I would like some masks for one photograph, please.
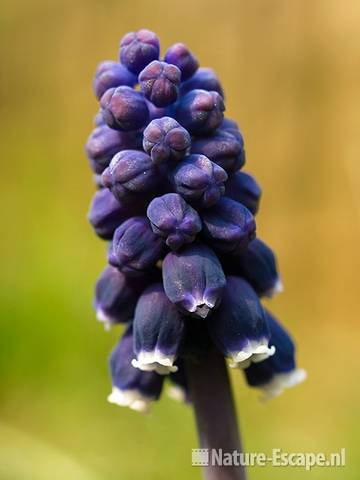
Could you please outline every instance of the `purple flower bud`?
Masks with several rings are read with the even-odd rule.
[[[166,53],[164,59],[166,62],[177,66],[181,72],[181,80],[184,81],[193,76],[198,68],[199,64],[197,60],[187,47],[181,43],[176,43],[169,48]]]
[[[242,146],[243,147],[244,147],[244,143],[242,134],[237,123],[234,121],[230,119],[226,118],[224,118],[220,126],[220,130],[223,131],[230,133],[241,142]]]
[[[212,246],[220,251],[227,252],[239,250],[246,248],[250,241],[255,237],[256,227],[255,221],[253,216],[249,210],[241,204],[224,196],[219,200],[217,204],[210,208],[205,210],[200,214],[203,222],[203,232],[205,237]]]
[[[209,320],[209,332],[214,342],[222,353],[231,360],[230,366],[235,367],[246,368],[252,362],[259,362],[264,360],[275,352],[275,348],[269,346],[270,333],[268,327],[264,310],[260,303],[256,294],[247,282],[241,278],[231,276],[226,279],[226,287],[223,294],[223,299],[219,308]]]
[[[241,168],[245,162],[245,155],[242,143],[230,133],[224,131],[218,130],[212,136],[200,137],[194,140],[192,144],[191,151],[193,153],[202,154],[208,157],[212,161],[228,172],[232,172]]]
[[[171,399],[184,403],[191,403],[191,395],[186,373],[186,369],[183,359],[179,359],[175,362],[178,369],[176,372],[170,373],[169,378],[171,384],[168,389],[168,394]]]
[[[93,199],[88,216],[90,222],[98,236],[106,240],[111,240],[115,229],[125,220],[130,217],[141,213],[145,210],[141,201],[134,204],[132,203],[129,205],[117,200],[108,189],[101,189],[95,193]]]
[[[102,97],[100,104],[103,111],[103,117],[108,126],[116,130],[129,131],[137,130],[143,127],[147,122],[149,117],[149,113],[147,105],[141,93],[127,86],[120,86],[122,87],[112,88],[107,90]]]
[[[188,153],[191,143],[191,138],[188,132],[175,120],[170,117],[163,117],[152,121],[151,121],[144,131],[143,138],[143,148],[151,157],[154,163],[159,163],[172,160],[178,161]]]
[[[145,99],[145,101],[149,111],[149,119],[150,121],[154,119],[160,118],[166,116],[167,110],[167,108],[161,108],[157,107],[152,103],[149,100]]]
[[[131,325],[130,325],[113,351],[110,358],[110,368],[112,380],[112,392],[108,398],[108,402],[121,406],[126,406],[134,410],[146,413],[149,409],[150,403],[159,399],[162,391],[164,377],[154,372],[145,372],[135,368],[130,364],[133,357],[133,347],[134,339]]]
[[[140,297],[136,306],[134,321],[133,325],[134,331],[134,350],[136,357],[132,363],[133,366],[145,371],[155,371],[160,374],[167,374],[171,372],[175,372],[177,368],[174,364],[179,352],[185,332],[184,321],[174,304],[170,302],[165,293],[161,282],[150,286],[144,291]]]
[[[179,252],[172,252],[167,254],[163,262],[163,279],[165,292],[171,302],[175,304],[183,311],[204,318],[208,315],[209,311],[217,307],[220,303],[222,294],[226,281],[220,262],[212,250],[202,244],[186,246]]]
[[[134,314],[136,303],[139,295],[144,288],[146,283],[146,277],[141,278],[137,278],[135,282],[127,277],[116,268],[109,266],[103,271],[96,284],[95,293],[94,306],[98,320],[104,323],[105,327],[107,328],[116,323],[123,323],[132,319]]]
[[[174,116],[190,133],[195,135],[208,134],[214,132],[219,126],[223,119],[223,113],[225,109],[224,103],[222,97],[216,92],[196,89],[191,91],[184,96],[180,100],[175,106]]]
[[[156,34],[146,29],[141,29],[140,31],[127,33],[122,39],[120,45],[120,59],[127,69],[136,74],[139,74],[143,68],[152,61],[159,59],[160,47],[159,40]]]
[[[213,69],[209,68],[199,68],[195,74],[188,80],[181,84],[180,90],[180,94],[184,95],[192,90],[199,89],[209,91],[215,91],[224,98],[224,93],[222,87],[218,78],[216,74]]]
[[[158,183],[159,175],[156,167],[151,160],[151,158],[143,152],[134,150],[123,150],[114,156],[108,168],[103,172],[102,179],[103,185],[109,188],[117,199],[132,199],[134,194],[142,194],[151,191]]]
[[[94,118],[94,125],[97,126],[101,126],[106,125],[104,119],[103,120],[102,110],[100,109],[97,113]]]
[[[191,243],[202,228],[200,218],[197,212],[192,207],[188,205],[180,195],[173,193],[169,193],[153,199],[149,205],[147,211],[147,215],[150,221],[154,233],[162,237],[166,238],[166,243],[171,249],[176,250],[186,243]]]
[[[119,63],[112,61],[105,61],[100,63],[97,69],[94,80],[93,85],[94,91],[97,98],[99,101],[107,89],[122,86],[126,86],[133,87],[137,82],[136,76]]]
[[[126,149],[134,149],[141,148],[141,142],[138,134],[131,132],[121,132],[113,130],[106,125],[101,125],[103,126],[96,127],[88,138],[85,149],[92,167],[95,173],[101,174],[110,163],[111,160],[114,155],[121,150]]]
[[[208,207],[215,204],[220,198],[225,191],[224,183],[228,178],[226,172],[220,167],[209,160],[206,156],[194,154],[187,157],[177,165],[173,171],[169,175],[172,182],[177,193],[181,194],[188,202],[200,207]]]
[[[178,91],[181,79],[181,71],[174,65],[173,65],[155,60],[145,67],[141,72],[139,76],[139,82],[144,96],[156,106],[159,107],[165,107],[175,102],[178,97]]]
[[[121,226],[116,229],[109,252],[109,263],[117,268],[127,275],[132,276],[137,276],[155,265],[160,258],[163,252],[163,240],[153,233],[149,222],[146,217],[132,217],[124,222]]]
[[[275,354],[260,363],[253,363],[244,371],[247,381],[250,386],[257,387],[261,389],[263,393],[262,400],[267,400],[277,396],[283,393],[284,389],[292,387],[306,379],[306,371],[296,368],[295,355],[295,345],[290,335],[278,321],[267,311],[265,311],[271,337],[270,339],[271,343],[275,348]]]
[[[249,243],[245,250],[231,254],[224,259],[224,263],[228,271],[239,274],[246,279],[259,296],[271,297],[277,293],[281,292],[283,289],[277,267],[276,259],[272,250],[264,243],[260,239],[255,239]]]
[[[238,172],[230,176],[225,186],[225,195],[230,198],[245,205],[248,210],[254,215],[258,212],[259,205],[261,196],[261,189],[254,177],[247,173],[243,172]]]

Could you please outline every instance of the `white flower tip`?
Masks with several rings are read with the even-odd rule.
[[[285,389],[293,387],[301,383],[307,378],[307,374],[305,370],[301,369],[295,369],[291,371],[286,373],[276,374],[271,381],[261,387],[263,391],[263,394],[260,398],[261,401],[267,401],[276,397],[282,394]]]
[[[276,294],[281,293],[284,291],[284,287],[282,282],[280,278],[278,278],[274,286],[265,293],[265,296],[269,298],[271,298],[275,296]]]
[[[133,359],[131,363],[134,368],[137,368],[143,371],[154,371],[160,375],[164,375],[178,371],[178,367],[173,364],[175,360],[175,356],[173,355],[166,356],[161,351],[155,350],[156,351],[149,352],[143,351],[139,353],[137,359]]]
[[[185,390],[181,387],[177,385],[173,385],[169,387],[167,391],[169,397],[172,399],[181,403],[186,403],[186,394]]]
[[[230,368],[237,368],[244,369],[249,367],[252,362],[258,363],[266,359],[271,356],[275,353],[275,347],[273,346],[269,347],[267,338],[259,341],[249,341],[247,345],[241,351],[230,354],[231,360],[229,364]]]
[[[110,330],[113,324],[113,322],[109,316],[100,308],[99,307],[96,311],[96,317],[99,322],[103,323],[104,327],[105,330],[108,331]]]
[[[109,403],[124,407],[128,407],[133,410],[143,413],[148,413],[151,400],[152,399],[145,396],[140,392],[136,390],[121,390],[117,387],[113,387],[111,394],[107,398]]]

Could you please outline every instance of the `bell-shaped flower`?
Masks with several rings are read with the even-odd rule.
[[[224,287],[226,283],[225,276],[220,263],[217,257],[211,249],[201,244],[194,244],[183,248],[178,252],[171,252],[166,255],[162,265],[164,288],[169,299],[183,311],[199,317],[205,318],[211,310],[215,308],[220,304]]]
[[[276,294],[282,292],[283,288],[277,266],[276,258],[274,253],[265,243],[258,239],[254,239],[249,244],[246,249],[236,252],[225,257],[223,261],[227,271],[240,275],[248,281],[252,287],[260,297],[264,296],[270,298]]]
[[[139,412],[148,413],[151,403],[159,399],[163,387],[164,377],[154,372],[145,372],[133,367],[131,362],[134,355],[133,346],[134,342],[132,325],[130,325],[125,332],[117,345],[112,352],[110,358],[110,369],[112,381],[112,392],[108,397],[108,402],[121,406],[125,406]]]
[[[185,332],[184,321],[174,304],[170,302],[165,293],[162,283],[157,283],[148,287],[141,295],[136,306],[133,325],[134,337],[134,350],[136,358],[132,362],[133,366],[145,371],[155,371],[160,374],[167,374],[171,372],[175,372],[177,368],[174,364],[179,352]]]
[[[301,369],[297,368],[295,358],[295,345],[291,337],[284,327],[282,326],[270,312],[266,311],[267,321],[269,326],[271,338],[271,344],[275,346],[276,350],[274,355],[260,363],[251,364],[244,372],[247,381],[250,386],[260,388],[263,394],[261,398],[266,401],[283,393],[284,389],[290,388],[300,383],[306,379],[306,371]]]
[[[114,324],[127,322],[133,318],[138,297],[141,292],[144,288],[148,280],[145,276],[136,279],[136,282],[132,279],[126,276],[116,268],[108,266],[101,274],[96,284],[95,291],[94,306],[96,313],[97,319],[104,324],[105,329],[109,329]]]
[[[243,278],[232,276],[226,278],[226,286],[224,290],[222,302],[219,308],[209,319],[209,332],[213,341],[224,355],[230,359],[230,367],[246,368],[252,362],[259,362],[264,360],[275,353],[275,346],[269,345],[270,337],[270,333],[266,318],[265,312],[258,299],[257,295],[248,283]]]

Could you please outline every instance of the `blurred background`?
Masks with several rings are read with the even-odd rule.
[[[94,189],[83,149],[97,106],[90,83],[98,61],[117,58],[118,41],[124,33],[144,27],[154,30],[160,37],[164,49],[178,40],[192,48],[203,66],[211,66],[218,72],[226,92],[227,116],[238,121],[246,138],[247,170],[256,176],[264,190],[257,233],[277,251],[286,292],[272,301],[271,309],[291,330],[297,340],[299,365],[308,370],[308,381],[265,406],[258,402],[258,393],[246,387],[241,374],[231,372],[246,450],[269,452],[274,446],[289,451],[336,451],[347,448],[347,467],[340,469],[318,468],[306,473],[303,469],[252,468],[250,479],[351,479],[360,478],[359,450],[359,318],[360,127],[360,3],[355,1],[205,0],[153,0],[76,0],[2,0],[0,7],[0,90],[2,165],[0,194],[2,209],[1,261],[0,420],[0,480],[66,480],[200,479],[200,470],[190,466],[191,448],[198,446],[191,408],[174,403],[164,395],[148,417],[106,403],[110,387],[107,368],[108,353],[118,338],[119,329],[106,334],[96,321],[91,306],[94,281],[105,264],[105,245],[95,237],[85,217]]]

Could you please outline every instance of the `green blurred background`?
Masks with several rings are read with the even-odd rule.
[[[116,57],[118,41],[125,32],[144,27],[157,31],[164,49],[175,41],[183,41],[193,49],[203,66],[213,66],[221,78],[227,94],[227,115],[239,122],[245,136],[249,171],[255,174],[265,191],[258,221],[258,234],[277,250],[286,291],[272,302],[272,310],[291,328],[298,342],[299,364],[308,370],[308,381],[265,406],[257,402],[257,392],[247,388],[237,371],[232,376],[246,450],[269,452],[274,446],[289,451],[334,451],[347,447],[347,467],[340,469],[316,469],[309,473],[301,469],[251,469],[250,479],[351,479],[360,478],[359,441],[359,271],[360,169],[359,165],[360,85],[359,39],[360,5],[358,1],[263,0],[243,1],[83,0],[2,0],[0,8],[0,90],[2,165],[0,194],[2,209],[1,261],[0,428],[0,480],[66,480],[199,479],[201,471],[190,466],[191,448],[198,446],[191,410],[164,397],[147,417],[105,403],[110,384],[107,371],[107,357],[120,332],[105,333],[96,321],[91,307],[93,284],[105,261],[104,245],[94,237],[85,216],[94,189],[83,147],[97,109],[91,87],[92,74],[99,60]]]

